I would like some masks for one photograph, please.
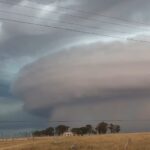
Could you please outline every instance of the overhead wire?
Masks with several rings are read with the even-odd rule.
[[[138,26],[138,27],[135,25],[132,24],[128,25],[130,24],[125,24],[113,22],[101,20],[93,18],[86,17],[84,16],[69,14],[65,13],[61,13],[60,11],[58,12],[57,10],[57,14],[63,14],[69,17],[71,17],[82,20],[90,21],[94,21],[104,24],[108,24],[115,25],[123,27],[128,27],[128,28],[132,26],[132,27],[140,29],[138,28],[140,28],[144,30],[148,30],[149,29],[145,28]],[[43,10],[43,9],[38,7],[34,7],[20,4],[16,4],[11,2],[7,2],[2,0],[0,0],[0,3],[8,5],[13,5],[13,4],[18,7],[30,9],[38,11],[41,10],[39,11]],[[48,9],[44,9],[44,12],[45,11],[52,13],[52,14],[56,14],[56,12],[54,12]],[[60,7],[59,5],[58,7]],[[110,16],[109,18],[111,18]]]
[[[111,35],[107,34],[98,34],[94,32],[83,31],[81,30],[75,29],[64,27],[49,25],[42,24],[38,23],[28,22],[14,19],[10,19],[2,17],[0,17],[0,21],[1,20],[8,22],[13,22],[18,23],[31,25],[43,27],[56,29],[68,31],[73,32],[85,34],[94,35],[102,37],[108,37],[113,39],[117,39],[131,41],[135,42],[146,43],[150,44],[150,41],[140,40],[135,39],[131,38],[125,38]]]
[[[90,11],[78,9],[65,7],[63,6],[58,5],[57,7],[61,9],[63,9],[76,12],[80,12],[86,14],[98,16],[105,17],[105,18],[114,19],[120,21],[131,23],[138,24],[136,23],[146,26],[150,26],[150,24],[149,23],[145,23],[137,20],[133,20],[135,21],[126,19],[120,17],[112,16],[105,15],[101,13],[97,13],[96,11]],[[29,2],[34,2],[31,0],[29,0]]]
[[[101,27],[96,26],[86,25],[75,23],[61,20],[57,19],[55,19],[47,17],[46,18],[44,17],[45,18],[35,16],[22,13],[20,13],[9,11],[1,10],[0,8],[0,12],[7,14],[16,15],[26,17],[38,19],[48,21],[52,21],[58,23],[56,22],[63,23],[69,25],[73,25],[81,27],[85,27],[90,29],[101,30],[106,30],[112,32],[124,33],[126,34],[129,32],[120,31],[118,30],[105,28],[100,26]]]

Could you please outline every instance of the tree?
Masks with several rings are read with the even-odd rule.
[[[91,126],[93,125],[88,124],[85,126],[77,128],[72,128],[71,130],[74,134],[79,135],[91,134],[95,134],[100,133],[98,134],[103,134],[107,133],[108,128],[109,129],[111,133],[119,133],[120,131],[120,127],[119,125],[109,124],[105,123],[107,122],[103,122],[99,123],[95,129]],[[44,130],[38,131],[33,132],[32,135],[35,136],[39,137],[40,136],[54,136],[54,132],[56,131],[57,136],[58,135],[62,135],[63,133],[68,131],[69,127],[70,126],[62,125],[58,125],[55,129],[54,131],[54,128],[52,127],[50,127]]]
[[[45,129],[45,135],[52,136],[54,136],[54,128],[52,127],[48,127],[50,128]]]
[[[119,133],[120,131],[120,125],[116,125],[116,133]]]
[[[81,127],[80,129],[81,135],[84,135],[88,133],[88,128],[86,127]]]
[[[108,124],[104,122],[100,123],[99,123],[96,128],[96,131],[100,134],[106,134],[107,130]]]
[[[53,136],[54,134],[54,128],[52,127],[50,127],[44,130],[38,131],[33,132],[32,135],[35,136],[39,137],[40,136]]]
[[[65,132],[68,131],[69,127],[65,125],[60,125],[55,128],[56,132],[56,134],[61,135]]]
[[[86,127],[81,127],[79,128],[73,128],[71,131],[75,134],[79,135],[83,135],[88,134],[88,128]]]
[[[121,126],[117,125],[110,124],[109,127],[111,133],[119,133],[120,131],[120,127]]]
[[[93,130],[93,129],[92,125],[89,124],[87,125],[86,126],[88,134],[92,134]]]
[[[72,128],[71,130],[74,134],[78,135],[82,135],[81,129],[79,128]]]
[[[112,124],[110,124],[109,127],[108,127],[111,133],[114,133],[114,125]]]

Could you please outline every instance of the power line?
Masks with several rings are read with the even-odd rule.
[[[17,20],[16,19],[12,19],[4,18],[0,17],[0,20],[11,22],[19,23],[31,25],[38,26],[42,27],[51,28],[62,30],[65,30],[73,32],[77,32],[87,34],[99,36],[103,37],[104,36],[108,36],[106,35],[102,35],[95,33],[84,31],[82,31],[74,29],[62,27],[49,25],[46,25],[38,23],[29,22]],[[110,36],[109,37],[114,38],[118,38],[120,37],[115,37],[111,36],[113,37]],[[122,39],[124,39],[123,37]]]
[[[80,12],[86,14],[94,15],[103,17],[117,20],[130,23],[135,23],[136,24],[137,23],[142,25],[149,26],[150,24],[147,24],[143,22],[141,22],[137,20],[132,21],[127,19],[125,19],[118,17],[113,16],[109,16],[102,14],[100,14],[94,11],[89,11],[78,9],[70,8],[58,5],[57,8],[68,10],[70,10],[76,12]],[[5,3],[13,4],[15,3],[6,2],[2,0],[0,0],[0,2]],[[34,1],[30,0],[29,2],[33,2]],[[23,6],[24,7],[23,5],[19,5],[19,6]],[[32,8],[31,6],[30,8]],[[34,6],[33,8],[35,8]]]
[[[89,28],[99,30],[106,30],[112,32],[124,33],[127,34],[128,32],[121,31],[113,29],[109,30],[111,29],[101,27],[86,25],[81,24],[70,22],[64,21],[51,18],[45,17],[47,18],[43,18],[35,16],[24,14],[10,11],[0,10],[0,12],[7,14],[11,14],[12,16],[12,14],[25,17],[34,18],[48,21],[52,21],[57,22],[58,20],[60,24],[61,23],[72,25],[76,25],[76,26]]]
[[[76,15],[71,15],[71,14],[56,12],[62,14],[63,14],[69,17],[69,16],[72,17],[76,18],[82,20],[80,19],[90,21],[94,21],[105,24],[110,24],[119,26],[124,27],[129,27],[133,26],[134,28],[140,28],[145,30],[149,30],[148,29],[141,27],[138,26],[138,27],[136,25],[122,24],[108,21],[104,21],[96,19],[91,19],[87,17]],[[20,7],[22,7],[34,10],[39,10],[37,11],[41,10],[40,11],[44,9],[40,8],[34,7],[22,5],[20,4],[16,4],[11,2],[7,2],[2,0],[0,0],[0,3],[5,4],[6,4],[10,5],[15,4],[15,6]],[[50,11],[52,10],[46,9],[45,10],[45,11],[55,14],[57,13]],[[111,18],[110,16],[109,18]]]
[[[118,39],[130,41],[134,42],[147,43],[148,43],[149,45],[150,41],[140,40],[138,40],[130,38],[131,39],[127,38],[118,37],[114,36],[105,34],[99,34],[91,32],[85,31],[80,30],[76,29],[69,28],[56,26],[48,25],[41,24],[37,23],[22,21],[13,19],[4,18],[0,17],[0,21],[1,20],[8,22],[13,22],[18,23],[31,25],[43,27],[47,28],[51,28],[59,30],[63,30],[67,31],[80,33],[85,34],[94,35],[102,37],[109,37],[114,39]]]
[[[117,20],[130,23],[135,23],[136,25],[136,23],[147,26],[150,26],[150,24],[147,24],[143,22],[137,21],[139,20],[132,21],[127,19],[123,19],[119,17],[112,16],[108,16],[103,14],[100,14],[94,11],[87,11],[78,9],[70,8],[62,6],[58,6],[56,7],[60,8],[73,11],[76,12],[80,12],[85,14],[89,14],[92,15],[90,14],[103,17]],[[29,1],[34,2],[32,0]]]

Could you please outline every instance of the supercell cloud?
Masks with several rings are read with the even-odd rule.
[[[62,52],[45,57],[25,67],[20,71],[19,75],[12,88],[13,92],[21,98],[24,102],[26,110],[35,113],[37,112],[43,114],[42,110],[44,110],[52,117],[58,114],[62,109],[64,115],[61,119],[67,119],[72,112],[71,109],[81,114],[80,115],[75,113],[73,117],[80,119],[86,118],[86,112],[81,110],[92,107],[98,111],[90,111],[88,112],[92,118],[99,118],[98,114],[102,112],[101,106],[105,105],[105,108],[112,106],[120,107],[118,111],[111,109],[116,113],[103,115],[103,119],[109,119],[114,115],[119,114],[119,116],[113,119],[119,119],[124,117],[125,113],[129,115],[128,112],[137,113],[134,117],[138,118],[139,114],[142,108],[136,109],[124,106],[131,103],[135,103],[137,108],[141,105],[141,101],[147,100],[147,104],[150,96],[149,92],[150,88],[150,77],[149,79],[150,72],[148,68],[150,64],[149,57],[150,53],[148,49],[143,49],[142,53],[141,51],[142,46],[137,46],[132,43],[125,44],[118,42],[108,44],[96,43],[84,46],[75,47]],[[127,112],[122,111],[125,108]],[[62,115],[61,111],[60,115]]]
[[[26,117],[23,119],[31,121],[36,119],[40,121],[44,118],[54,120],[71,120],[73,115],[75,120],[89,120],[93,119],[112,120],[120,119],[131,120],[137,119],[141,120],[149,118],[150,94],[150,72],[149,68],[150,64],[150,46],[149,42],[141,42],[138,40],[150,41],[150,30],[149,26],[150,22],[150,12],[149,8],[150,2],[146,0],[128,0],[124,1],[118,0],[65,0],[50,0],[31,0],[15,0],[14,2],[7,0],[6,3],[0,1],[0,18],[15,19],[20,21],[71,29],[71,31],[53,28],[46,28],[34,25],[28,25],[24,23],[18,23],[0,20],[0,105],[4,107],[0,114],[1,118],[11,118],[12,114],[14,120],[18,120],[18,112]],[[145,123],[136,128],[138,130],[149,130],[149,125]],[[128,124],[130,130],[134,129],[134,123],[131,125]],[[8,114],[4,111],[9,108]],[[139,41],[138,42],[131,40],[132,38]],[[32,9],[28,7],[33,7],[39,9]],[[87,31],[92,34],[86,34]]]

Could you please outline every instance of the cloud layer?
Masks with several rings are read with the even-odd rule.
[[[31,121],[34,114],[35,115],[53,119],[71,119],[73,113],[75,119],[100,119],[112,119],[124,118],[122,119],[148,118],[149,110],[150,71],[149,70],[150,60],[149,43],[131,42],[125,38],[131,38],[145,40],[149,40],[150,31],[149,26],[150,19],[149,10],[150,1],[144,0],[128,0],[124,1],[118,0],[67,0],[63,1],[45,0],[42,1],[38,0],[17,0],[13,2],[10,0],[5,1],[13,4],[8,4],[0,3],[0,10],[15,12],[20,14],[31,15],[35,16],[36,18],[15,15],[12,13],[0,13],[0,17],[19,20],[29,22],[44,24],[53,26],[69,28],[75,30],[94,33],[107,36],[99,36],[64,30],[57,30],[53,28],[45,28],[23,24],[14,23],[1,20],[0,23],[0,102],[3,106],[3,99],[8,102],[8,106],[4,106],[6,109],[11,103],[11,99],[17,106],[16,110],[21,110],[22,113],[30,112],[31,116],[26,117]],[[112,16],[133,22],[125,22],[108,17],[103,17],[100,15]],[[39,8],[37,10],[33,9],[25,8],[26,6]],[[119,37],[114,39],[110,36]],[[72,24],[67,24],[63,22],[69,22]],[[142,126],[146,129],[148,125]],[[19,4],[25,7],[18,7]],[[83,10],[88,13],[80,12]],[[104,110],[108,112],[104,114]],[[5,113],[2,118],[5,118]],[[92,28],[86,26],[92,26]]]
[[[48,56],[39,60],[36,62],[23,68],[13,86],[13,92],[23,100],[25,105],[25,110],[39,115],[43,115],[50,118],[64,120],[71,119],[73,114],[75,120],[88,119],[128,119],[142,119],[146,116],[150,113],[144,110],[144,106],[149,104],[149,100],[150,96],[149,92],[150,88],[150,77],[149,79],[150,72],[148,68],[150,64],[149,57],[149,50],[145,48],[141,51],[144,45],[136,45],[133,43],[119,43],[121,42],[106,44],[99,43],[96,43],[84,46],[76,47],[67,50],[67,51]]]

